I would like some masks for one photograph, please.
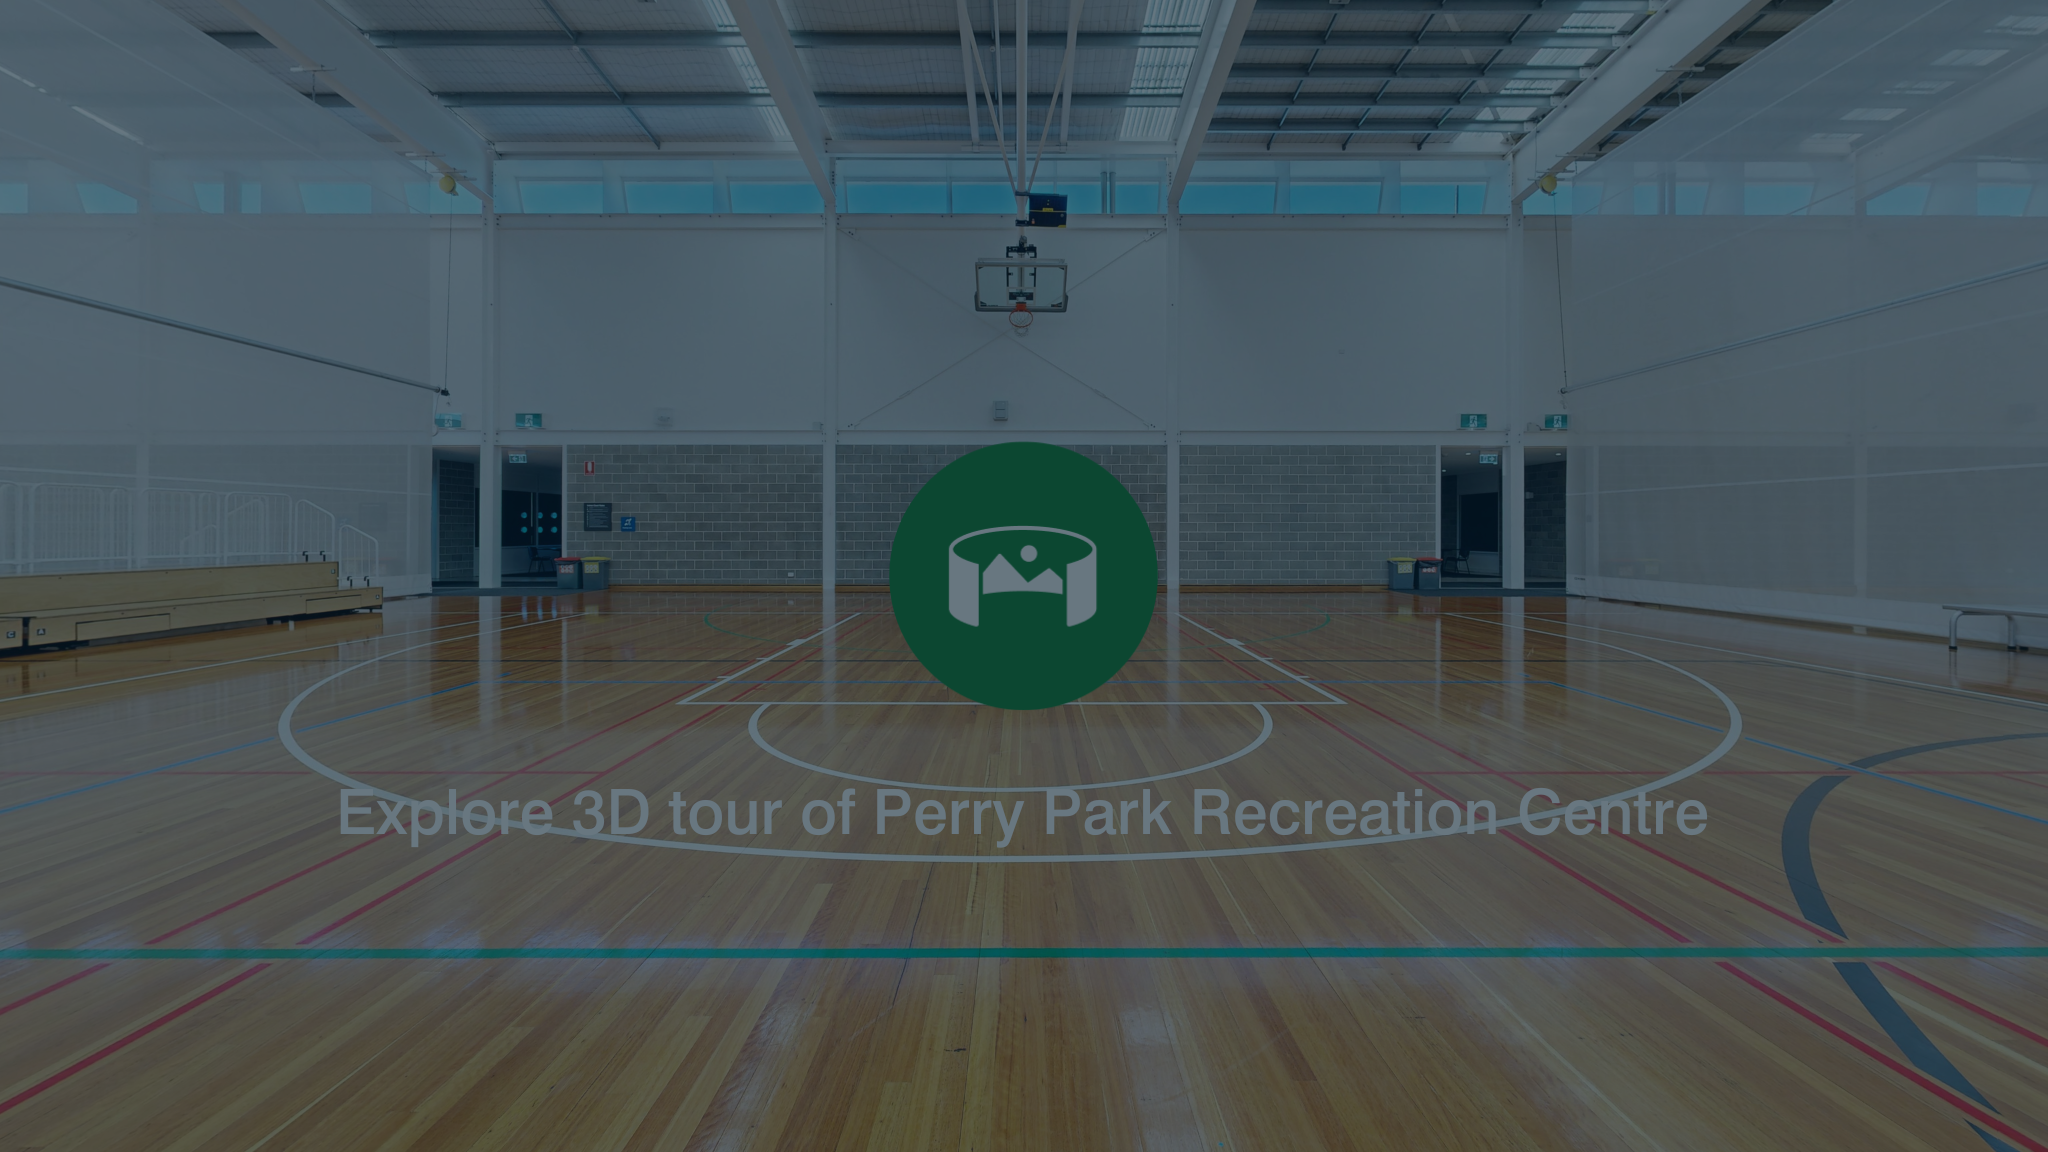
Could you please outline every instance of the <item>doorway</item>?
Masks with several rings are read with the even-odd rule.
[[[562,477],[563,449],[559,446],[501,446],[500,534],[502,586],[555,585],[554,560],[561,555],[565,529],[562,519]]]
[[[1446,446],[1440,449],[1440,552],[1444,562],[1442,582],[1444,587],[1500,588],[1502,569],[1501,524],[1501,448],[1497,446]]]

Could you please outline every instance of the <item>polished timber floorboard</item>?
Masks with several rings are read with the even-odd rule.
[[[385,613],[4,660],[0,686],[0,1150],[411,1149],[2042,1149],[2048,1146],[2048,917],[2040,880],[2048,810],[2048,659],[1941,643],[1595,602],[1335,594],[1186,596],[1117,679],[1076,707],[1012,714],[960,702],[909,657],[883,597],[845,596],[825,637],[816,596],[619,594],[395,601]],[[401,832],[342,835],[340,784],[310,765],[389,795],[470,805],[471,831]],[[1531,789],[1591,800],[1652,785],[1645,804],[1610,807],[1608,833],[1485,825],[1485,802],[1508,821]],[[617,791],[623,842],[525,832],[519,813],[543,800],[562,829]],[[1356,844],[1355,809],[1398,801],[1396,837]],[[1444,825],[1474,808],[1479,828],[1411,839],[1421,800]],[[1697,801],[1705,827],[1689,836],[1659,800]],[[1246,824],[1192,823],[1219,791]],[[1085,807],[1046,832],[1046,811],[1108,800],[1091,833]],[[356,824],[382,825],[379,798],[361,794]],[[913,809],[875,831],[879,799]]]

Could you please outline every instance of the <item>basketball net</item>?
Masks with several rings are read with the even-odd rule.
[[[1019,330],[1027,329],[1033,322],[1033,315],[1024,301],[1019,300],[1015,304],[1008,317],[1010,325]]]

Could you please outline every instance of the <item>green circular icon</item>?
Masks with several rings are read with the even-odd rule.
[[[972,700],[1007,709],[1041,709],[1071,702],[1101,686],[1125,665],[1148,629],[1157,596],[1157,552],[1149,525],[1133,497],[1115,477],[1085,456],[1057,446],[1025,442],[990,446],[961,457],[935,475],[914,498],[897,528],[890,559],[891,600],[899,626],[913,653],[943,684]]]

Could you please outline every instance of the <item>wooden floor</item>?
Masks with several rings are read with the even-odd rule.
[[[620,594],[394,602],[381,614],[5,660],[0,688],[0,1150],[407,1149],[1797,1149],[2048,1149],[2047,657],[1917,640],[1576,600],[1427,599],[1390,594],[1190,595],[1089,704],[1020,715],[960,703],[909,657],[882,597],[846,597],[826,638],[816,596]],[[1490,831],[1283,852],[1237,850],[1327,844],[1331,802],[1485,800],[1511,818],[1529,788],[1585,800],[1651,784],[1714,753],[1738,715],[1741,737],[1699,773],[1650,794],[1706,805],[1701,835]],[[653,810],[638,843],[524,833],[342,835],[340,787],[305,761],[386,793],[512,812],[543,799],[566,827],[584,790],[642,792]],[[1315,834],[1193,830],[1196,789],[1261,803],[1323,801]],[[1047,787],[1114,802],[1130,830],[1090,836],[1076,815],[1046,833]],[[671,797],[704,821],[779,799],[773,832],[673,834]],[[890,780],[943,813],[938,836],[899,816],[878,835],[874,807]],[[992,806],[975,836],[973,801],[1024,805],[1006,846]],[[1136,803],[1147,790],[1172,830],[1146,833]]]

